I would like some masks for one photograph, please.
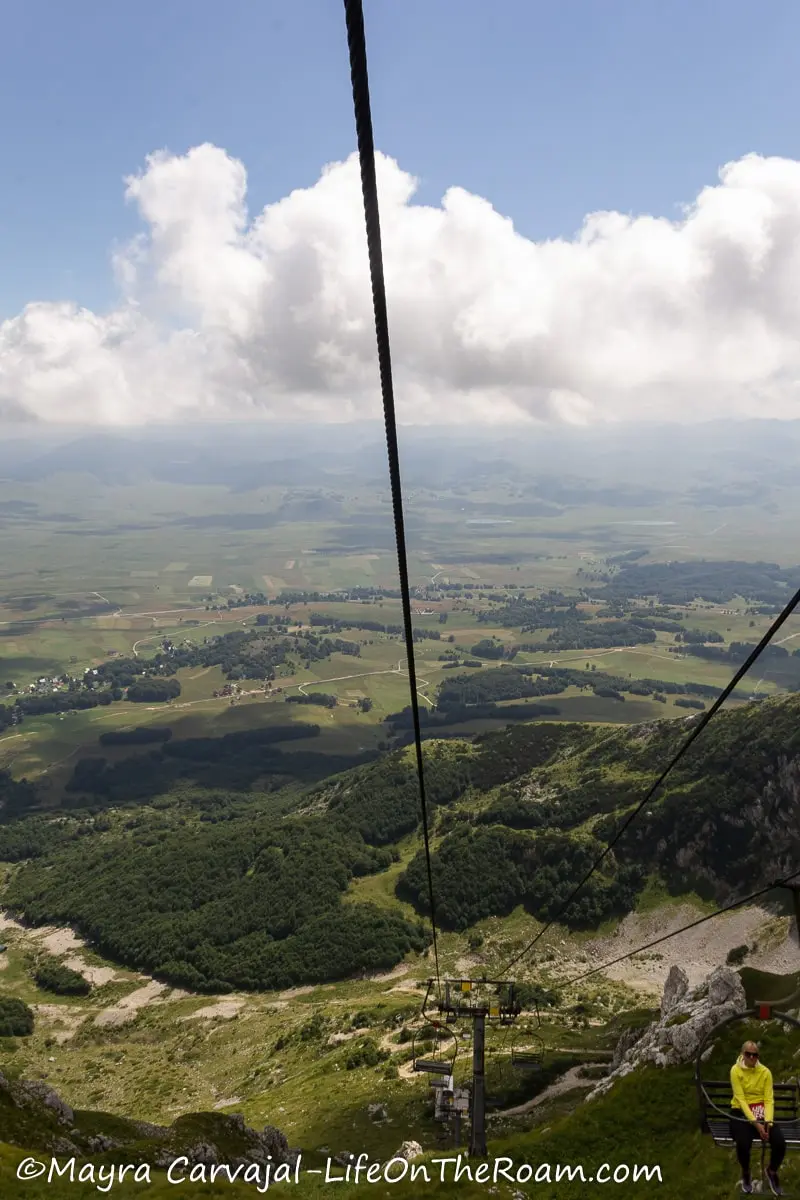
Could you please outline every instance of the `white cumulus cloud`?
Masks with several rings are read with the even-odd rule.
[[[536,243],[524,237],[486,200],[453,186],[437,208],[412,203],[417,181],[385,155],[377,163],[398,414],[401,422],[430,424],[539,418],[579,424],[633,420],[697,420],[723,416],[800,418],[800,162],[750,155],[726,165],[677,220],[608,212],[590,214],[575,237]],[[114,311],[99,314],[65,303],[34,302],[0,326],[0,418],[75,423],[131,424],[180,418],[276,417],[341,421],[378,415],[381,407],[357,157],[326,167],[313,187],[298,190],[252,217],[247,211],[245,166],[208,143],[181,156],[158,152],[126,184],[126,197],[139,208],[145,231],[113,259],[120,297]]]

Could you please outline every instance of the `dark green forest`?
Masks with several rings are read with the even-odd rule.
[[[398,858],[397,840],[419,832],[419,797],[413,753],[399,749],[343,770],[341,758],[327,765],[326,777],[302,777],[301,765],[292,763],[285,788],[280,765],[296,755],[275,749],[276,739],[312,744],[318,728],[295,725],[182,741],[160,738],[117,764],[93,758],[77,764],[61,811],[41,810],[36,788],[0,775],[0,860],[17,864],[8,881],[4,903],[34,922],[70,923],[110,958],[195,990],[276,988],[337,978],[368,968],[390,968],[410,950],[425,949],[428,896],[420,853],[399,877],[397,894],[417,907],[419,924],[399,912],[343,899],[352,879],[384,870]],[[466,929],[476,921],[523,905],[536,918],[549,920],[678,746],[684,733],[674,721],[609,731],[581,725],[529,722],[467,740],[425,742],[426,785],[437,839],[433,862],[438,917],[444,928]],[[800,751],[800,698],[788,696],[722,713],[615,849],[564,919],[582,929],[630,909],[648,874],[657,874],[676,891],[693,889],[720,901],[756,888],[800,863],[800,804],[796,762]],[[532,676],[505,666],[484,673],[548,687],[564,684],[562,672]],[[297,753],[306,762],[321,756]]]

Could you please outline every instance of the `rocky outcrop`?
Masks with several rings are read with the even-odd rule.
[[[625,1031],[616,1048],[609,1073],[586,1098],[591,1099],[608,1091],[616,1080],[628,1074],[637,1067],[646,1063],[664,1066],[686,1063],[694,1059],[702,1042],[718,1023],[745,1010],[747,1005],[743,986],[737,973],[729,967],[718,967],[703,984],[690,993],[687,975],[679,966],[672,966],[666,981],[661,1001],[660,1017],[644,1029]]]
[[[672,966],[665,982],[660,1008],[662,1018],[668,1016],[677,1006],[687,994],[689,987],[687,974],[678,966]]]
[[[36,1108],[43,1106],[54,1114],[59,1123],[72,1126],[74,1119],[74,1113],[71,1107],[59,1097],[54,1089],[42,1081],[19,1081],[12,1084],[0,1074],[0,1086],[5,1088],[19,1106]]]
[[[91,1131],[81,1129],[81,1118],[90,1114],[77,1114],[43,1081],[10,1081],[0,1073],[0,1138],[29,1149],[44,1149],[53,1153],[86,1156],[110,1153],[128,1163],[148,1162],[155,1166],[166,1166],[178,1156],[186,1156],[190,1165],[226,1163],[234,1167],[238,1165],[295,1163],[298,1151],[291,1151],[284,1133],[272,1126],[265,1126],[260,1132],[247,1126],[242,1114],[200,1113],[185,1115],[168,1127],[114,1117],[114,1136],[97,1129],[98,1121],[92,1121]]]
[[[418,1157],[423,1154],[423,1149],[419,1142],[408,1140],[403,1142],[401,1146],[395,1153],[394,1158],[401,1158],[410,1161]]]

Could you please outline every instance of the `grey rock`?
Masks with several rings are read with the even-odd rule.
[[[613,1054],[609,1070],[609,1074],[616,1070],[621,1064],[626,1053],[640,1038],[643,1032],[643,1028],[630,1027],[624,1031],[619,1040]]]
[[[74,1122],[74,1113],[71,1107],[61,1099],[52,1087],[41,1081],[22,1081],[11,1087],[11,1092],[17,1102],[25,1106],[41,1104],[53,1111],[60,1123],[72,1126]]]
[[[87,1148],[93,1153],[97,1154],[120,1148],[122,1143],[103,1134],[98,1135],[87,1138]]]
[[[187,1148],[184,1152],[189,1161],[190,1165],[204,1164],[207,1165],[216,1165],[220,1162],[220,1157],[218,1149],[210,1143],[199,1142]]]
[[[413,1140],[408,1140],[403,1142],[399,1150],[395,1153],[394,1158],[402,1158],[410,1161],[418,1157],[423,1154],[423,1148],[419,1143]]]
[[[719,966],[708,979],[708,999],[710,1004],[717,1006],[732,1003],[737,1011],[743,1010],[746,1005],[745,993],[739,975],[729,967]]]
[[[717,967],[705,983],[689,995],[688,978],[680,968],[672,967],[666,980],[659,1018],[643,1030],[627,1030],[618,1042],[608,1075],[585,1097],[588,1101],[608,1091],[617,1079],[622,1078],[640,1065],[651,1063],[661,1067],[693,1061],[703,1040],[722,1021],[745,1011],[746,1003],[744,989],[737,973],[728,967]]]
[[[79,1155],[81,1152],[79,1147],[73,1142],[66,1138],[54,1138],[50,1144],[49,1149],[54,1155],[63,1156],[68,1156]]]
[[[662,1017],[671,1013],[685,996],[688,991],[688,977],[685,971],[677,965],[673,965],[670,970],[665,983],[661,1003],[661,1013]]]

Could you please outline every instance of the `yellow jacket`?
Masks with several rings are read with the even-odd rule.
[[[757,1103],[764,1106],[764,1122],[772,1123],[774,1112],[773,1083],[771,1071],[759,1061],[754,1067],[746,1067],[741,1055],[730,1071],[730,1079],[733,1095],[732,1108],[741,1110],[748,1120],[752,1121],[756,1119],[750,1106]]]

